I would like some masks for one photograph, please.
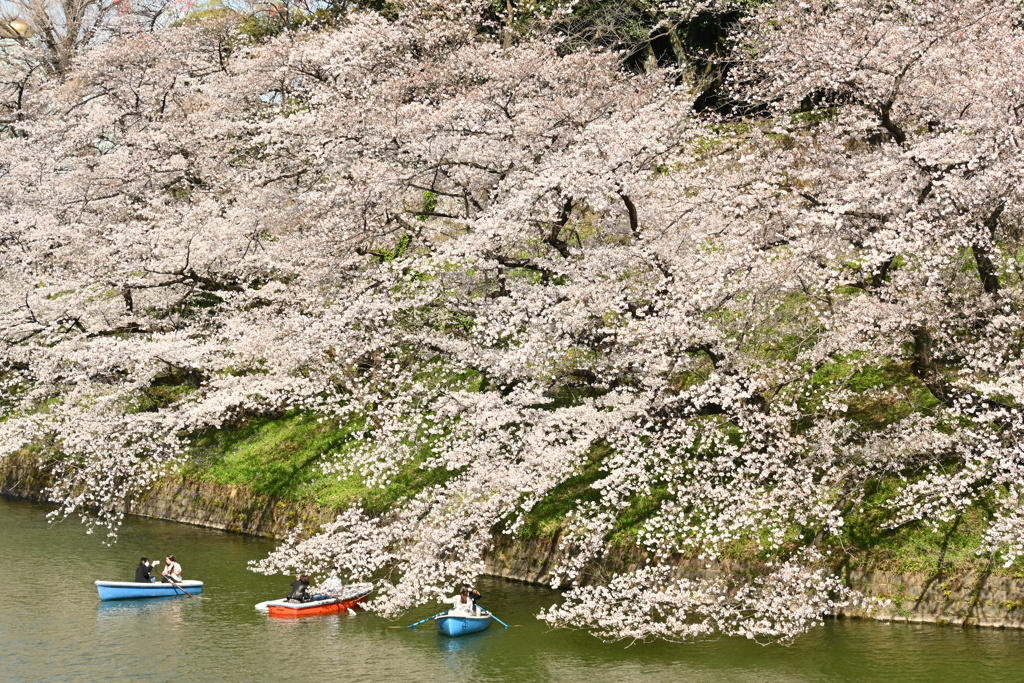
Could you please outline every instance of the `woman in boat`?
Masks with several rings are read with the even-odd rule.
[[[452,607],[449,613],[464,615],[473,615],[475,607],[466,584],[465,583],[459,593],[460,594],[444,600],[451,602]]]
[[[151,575],[150,572],[155,563],[151,565],[147,557],[142,557],[135,571],[135,577],[134,582],[139,583],[149,583],[154,581],[154,579]]]
[[[173,554],[165,556],[165,568],[161,573],[163,583],[180,583],[182,579],[182,569],[180,564],[176,562]]]
[[[308,599],[307,591],[309,586],[310,580],[308,575],[300,574],[296,576],[296,580],[291,583],[291,591],[285,600],[300,602],[306,602]]]

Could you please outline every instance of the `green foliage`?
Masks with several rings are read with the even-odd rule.
[[[362,429],[362,422],[340,426],[300,412],[278,418],[262,417],[253,419],[232,429],[218,430],[199,436],[192,450],[192,457],[182,474],[223,484],[241,486],[258,494],[302,502],[311,502],[336,508],[353,502],[367,490],[360,481],[353,479],[341,480],[323,475],[320,469],[325,454],[343,452],[352,442],[352,434]]]
[[[211,432],[198,438],[183,475],[246,488],[254,493],[336,508],[358,503],[377,516],[426,489],[444,484],[459,473],[448,470],[422,467],[430,453],[430,439],[422,439],[420,456],[402,467],[384,487],[370,488],[358,476],[341,479],[321,474],[325,454],[344,453],[364,430],[363,419],[344,426],[304,413],[293,413],[282,416],[255,418],[233,428]],[[849,566],[899,572],[952,573],[978,570],[988,560],[976,554],[988,512],[977,506],[957,521],[940,524],[937,531],[922,522],[894,529],[889,502],[907,482],[896,479],[870,482],[862,500],[846,512],[843,537],[825,540],[849,560]],[[582,502],[597,502],[601,493],[593,486],[606,475],[604,465],[612,451],[602,444],[592,449],[577,474],[559,485],[527,513],[520,534],[525,539],[552,539],[563,529],[567,516]],[[848,359],[825,367],[816,379],[824,384],[839,380],[844,385],[869,393],[876,389],[902,387],[908,380],[899,367],[864,369]],[[670,495],[666,486],[657,486],[649,495],[637,496],[618,518],[608,538],[619,552],[635,553],[638,531]],[[763,545],[756,536],[737,540],[722,550],[727,557],[750,564],[764,560]],[[879,425],[894,417],[893,410],[870,405],[850,408],[859,418]],[[486,377],[471,371],[448,380],[470,390],[485,388]],[[153,401],[172,400],[188,390],[184,384],[153,388]],[[790,534],[794,547],[806,545],[818,530],[794,527]]]
[[[791,119],[794,124],[812,128],[819,123],[833,121],[836,117],[839,109],[835,107],[825,107],[792,113]]]
[[[602,464],[611,451],[606,446],[599,446],[592,449],[588,459],[583,465],[579,474],[566,480],[556,487],[526,515],[521,534],[526,539],[552,539],[562,529],[568,514],[578,506],[579,502],[593,502],[598,500],[599,492],[592,485],[603,476]]]
[[[766,137],[776,143],[781,150],[790,150],[796,147],[796,139],[790,134],[766,133]]]
[[[194,25],[198,25],[210,20],[223,18],[234,14],[234,10],[228,7],[222,2],[215,0],[211,2],[199,3],[193,6],[185,17],[175,24],[189,26]]]
[[[389,250],[382,250],[382,260],[385,262],[391,262],[402,257],[405,254],[412,242],[413,235],[408,232],[404,232],[401,236],[393,249]]]
[[[255,42],[262,42],[288,31],[295,31],[303,29],[322,29],[334,26],[340,17],[330,8],[321,8],[311,12],[286,5],[272,6],[269,12],[248,17],[240,25],[239,32]]]
[[[428,488],[443,485],[454,477],[457,473],[447,470],[421,467],[423,458],[407,464],[390,482],[385,488],[365,488],[359,501],[370,514],[381,515],[387,512],[397,504]]]
[[[888,502],[906,484],[898,479],[869,482],[867,493],[862,502],[845,516],[844,535],[837,542],[850,558],[850,567],[903,573],[918,572],[933,576],[939,573],[954,574],[985,570],[990,558],[977,552],[982,545],[983,534],[989,523],[989,512],[979,505],[972,506],[960,517],[951,521],[939,523],[935,529],[928,523],[917,522],[896,528]]]
[[[31,383],[23,380],[19,381],[15,379],[14,371],[8,370],[6,371],[0,371],[0,384],[4,385],[5,391],[0,396],[0,409],[5,409],[14,405],[16,400],[31,389]],[[11,415],[5,410],[0,410],[0,422],[6,420]]]
[[[422,212],[417,216],[418,220],[423,221],[427,220],[436,210],[438,205],[437,196],[433,191],[425,191],[423,194],[423,207]]]
[[[635,548],[638,534],[644,523],[659,511],[663,503],[670,498],[669,489],[664,486],[657,486],[648,495],[632,497],[629,505],[617,519],[610,533],[610,539],[614,547],[626,550]]]
[[[846,416],[867,430],[879,430],[916,412],[929,413],[938,406],[938,401],[924,385],[915,377],[907,366],[884,360],[872,364],[857,353],[842,357],[838,357],[832,362],[820,368],[814,375],[800,403],[802,413],[812,413],[817,410],[827,393],[842,389],[852,391],[854,395],[849,402]]]
[[[310,30],[326,30],[341,25],[349,12],[360,10],[373,11],[390,21],[397,19],[401,10],[400,4],[391,0],[326,0],[314,9],[284,2],[271,2],[266,4],[263,11],[245,18],[240,25],[239,32],[254,42],[262,42],[289,31]],[[216,16],[215,11],[226,12],[220,5],[213,5],[206,11],[211,16]]]
[[[233,428],[201,435],[185,475],[244,487],[254,493],[337,508],[359,503],[372,514],[383,514],[418,493],[450,481],[458,472],[422,466],[431,455],[430,437],[416,436],[419,456],[401,466],[384,487],[371,488],[359,477],[339,478],[321,474],[325,454],[345,453],[365,431],[363,418],[346,425],[320,421],[310,414],[294,413],[281,416],[255,418]],[[940,525],[938,531],[920,523],[894,529],[890,502],[906,482],[896,479],[870,483],[862,500],[847,510],[843,537],[823,540],[849,558],[848,566],[898,571],[957,572],[979,567],[984,559],[976,554],[986,515],[984,509],[971,509],[961,520]],[[858,354],[849,354],[824,365],[812,376],[800,401],[803,412],[814,412],[829,391],[850,391],[847,416],[866,430],[878,430],[915,412],[932,410],[937,401],[904,365],[883,359],[872,361]],[[553,539],[563,528],[568,515],[582,502],[597,502],[601,492],[594,486],[605,474],[605,464],[612,451],[604,445],[593,448],[576,474],[555,488],[526,514],[520,535],[528,539]],[[660,484],[647,495],[636,496],[617,520],[608,538],[617,552],[635,553],[639,531],[669,496],[668,487]],[[470,391],[487,389],[487,377],[477,371],[435,366],[428,377],[443,385]],[[726,557],[755,564],[766,558],[763,539],[753,532],[722,549]],[[150,410],[185,396],[190,387],[178,377],[169,377],[145,391]],[[813,542],[819,529],[794,527],[787,543],[799,548]],[[570,391],[552,397],[549,409],[576,403],[579,397]],[[573,351],[565,358],[566,366],[586,366],[588,358]],[[800,301],[791,301],[794,312],[801,308]],[[766,359],[780,349],[765,349]],[[732,438],[742,438],[735,429]]]
[[[363,419],[342,425],[304,413],[292,413],[281,417],[258,417],[233,428],[213,431],[198,437],[192,450],[191,459],[182,472],[185,476],[230,485],[240,486],[255,493],[303,503],[312,503],[331,508],[341,508],[358,503],[374,514],[382,514],[395,505],[429,487],[442,484],[454,476],[454,471],[421,468],[429,453],[429,441],[424,440],[421,457],[404,465],[386,487],[370,487],[358,476],[343,478],[322,473],[321,467],[326,459],[345,452],[357,444],[354,434],[362,434],[365,424]]]
[[[177,403],[185,399],[195,391],[194,387],[186,385],[154,385],[141,390],[139,396],[128,412],[154,412]]]
[[[211,309],[216,307],[223,303],[224,299],[220,296],[213,292],[200,290],[196,290],[184,299],[175,312],[185,317],[192,317],[205,310]]]

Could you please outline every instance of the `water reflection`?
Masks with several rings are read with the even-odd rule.
[[[447,680],[454,681],[467,681],[479,678],[477,672],[479,660],[486,655],[483,650],[485,632],[481,632],[458,637],[450,637],[439,634],[435,634],[437,649],[441,656],[441,663]]]
[[[341,630],[343,621],[348,619],[348,615],[342,615],[338,614],[301,617],[284,617],[278,618],[269,616],[265,613],[259,612],[260,617],[266,620],[273,632],[283,634],[293,634],[314,633],[317,637],[338,635]]]
[[[481,641],[487,633],[487,631],[456,637],[450,637],[438,634],[436,637],[438,644],[438,650],[443,654],[449,657],[456,656],[465,656],[481,650]]]
[[[137,599],[106,601],[99,601],[97,609],[97,623],[113,620],[136,617],[140,615],[150,616],[155,615],[162,615],[174,621],[180,621],[186,598],[182,596],[167,596],[142,599]]]

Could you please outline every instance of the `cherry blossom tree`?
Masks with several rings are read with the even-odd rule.
[[[1020,215],[1021,9],[1011,2],[782,2],[754,10],[735,34],[734,98],[750,108],[748,119],[726,121],[693,112],[695,90],[662,72],[627,74],[614,52],[567,51],[544,33],[510,41],[477,30],[491,16],[489,4],[421,1],[396,17],[350,12],[329,30],[287,31],[255,44],[231,15],[100,45],[81,54],[66,79],[41,82],[5,135],[0,180],[0,455],[32,447],[60,453],[54,494],[62,510],[114,529],[136,494],[186,458],[193,437],[253,415],[299,410],[357,428],[343,453],[325,454],[324,473],[383,487],[411,466],[433,473],[437,482],[376,516],[355,505],[316,535],[296,534],[256,567],[261,571],[341,572],[352,579],[379,579],[374,608],[394,616],[481,572],[497,537],[520,535],[539,505],[585,475],[593,483],[564,519],[555,584],[570,587],[563,603],[542,613],[551,624],[594,627],[602,637],[689,639],[727,632],[765,641],[788,640],[856,597],[833,573],[844,560],[846,526],[870,505],[886,506],[886,525],[941,524],[984,502],[991,514],[980,553],[1012,565],[1024,549],[1020,505]],[[621,550],[627,524],[642,566],[600,580],[592,568]],[[710,564],[741,558],[749,571],[712,579],[678,573],[679,557]],[[899,374],[903,381],[865,390],[853,381],[871,367]],[[868,494],[880,479],[892,484],[894,494],[880,504]],[[892,408],[874,421],[857,412],[863,401]],[[174,395],[152,401],[155,387],[175,387]]]
[[[886,359],[905,363],[938,404],[932,414],[892,426],[871,449],[897,451],[874,466],[905,473],[910,456],[914,471],[926,473],[897,498],[906,519],[948,520],[987,495],[995,497],[989,550],[1005,549],[1011,562],[1018,552],[1003,531],[1017,516],[1019,397],[1015,389],[1020,350],[1010,329],[1019,327],[1020,163],[1021,63],[1014,55],[1021,49],[1020,8],[1016,3],[893,3],[851,2],[825,8],[778,4],[757,17],[752,41],[760,56],[750,70],[768,69],[777,78],[758,80],[757,94],[779,111],[809,106],[829,109],[829,119],[814,125],[815,143],[829,141],[807,154],[812,163],[778,183],[795,201],[787,220],[797,231],[812,227],[829,241],[817,249],[838,284],[845,278],[850,292],[843,322],[829,315],[829,335],[870,362]],[[804,40],[799,47],[784,33],[790,27]]]
[[[40,65],[52,74],[58,76],[67,72],[75,56],[82,50],[114,35],[151,31],[180,18],[191,8],[192,0],[5,0],[0,5],[0,19],[15,20],[24,26],[18,39],[33,44]]]

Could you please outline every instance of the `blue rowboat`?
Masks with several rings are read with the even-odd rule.
[[[137,599],[154,597],[181,596],[185,592],[193,595],[202,593],[203,581],[185,580],[175,584],[167,583],[145,583],[106,581],[95,581],[101,600]]]
[[[478,615],[455,614],[451,612],[435,618],[438,630],[442,634],[453,637],[481,631],[487,629],[492,619],[488,612],[483,611]]]

